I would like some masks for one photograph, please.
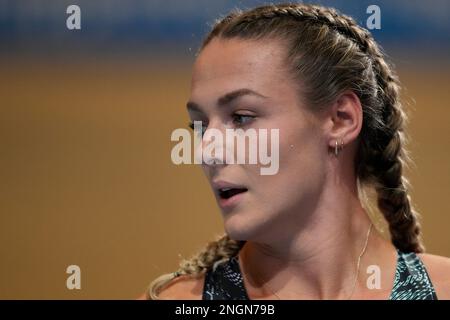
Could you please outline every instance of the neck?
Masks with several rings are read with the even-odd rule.
[[[341,299],[350,296],[354,282],[358,257],[364,247],[371,222],[360,202],[356,190],[349,190],[345,185],[338,188],[323,188],[324,192],[316,203],[320,203],[320,207],[311,208],[310,214],[297,225],[291,223],[286,226],[274,226],[272,231],[274,236],[267,232],[263,238],[247,241],[239,253],[242,271],[247,277],[247,287],[253,288],[253,296],[271,296],[275,292],[277,296],[286,299]],[[334,190],[327,194],[326,190]],[[367,249],[372,248],[369,243]]]

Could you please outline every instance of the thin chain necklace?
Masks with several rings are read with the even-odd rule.
[[[356,265],[356,270],[351,292],[349,296],[346,300],[350,300],[352,297],[354,293],[356,286],[360,268],[361,259],[365,252],[366,251],[369,239],[373,224],[371,222],[368,230],[365,241],[365,243],[358,257]],[[271,288],[270,286],[266,285],[269,290],[270,290],[272,294],[276,296],[278,300],[282,300]]]

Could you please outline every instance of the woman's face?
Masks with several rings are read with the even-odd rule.
[[[300,102],[299,85],[290,78],[281,45],[278,41],[253,41],[236,39],[226,40],[215,38],[201,51],[193,67],[190,102],[188,108],[191,121],[201,121],[205,129],[216,129],[221,131],[225,138],[225,129],[267,129],[270,138],[270,129],[279,129],[279,164],[278,173],[271,175],[262,175],[260,168],[268,165],[256,164],[201,164],[210,183],[222,212],[226,231],[232,239],[239,240],[267,239],[272,234],[280,240],[280,235],[288,233],[289,228],[298,229],[314,207],[325,179],[328,146],[324,133],[322,120],[311,112]],[[217,103],[220,97],[240,89],[249,89],[257,94],[253,94],[248,91],[231,99],[221,99],[221,103]],[[228,187],[247,190],[227,199],[232,193],[221,194],[220,189]],[[209,142],[206,134],[203,138],[203,149]],[[271,138],[267,143],[270,151]],[[225,140],[224,151],[227,148]]]

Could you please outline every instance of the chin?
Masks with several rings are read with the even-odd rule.
[[[255,212],[253,215],[248,212],[244,214],[240,212],[234,212],[228,215],[225,215],[224,220],[224,227],[225,231],[232,240],[241,241],[245,241],[259,238],[259,236],[265,231],[265,226],[257,223],[261,216]]]

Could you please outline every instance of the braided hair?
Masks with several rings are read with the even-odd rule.
[[[341,14],[335,9],[314,5],[291,3],[264,5],[244,12],[237,9],[216,22],[200,47],[198,53],[214,38],[228,39],[235,38],[247,40],[274,39],[282,41],[287,49],[287,61],[292,71],[293,79],[302,83],[302,97],[306,98],[306,105],[313,111],[321,110],[337,99],[340,94],[347,90],[351,90],[359,97],[363,110],[363,125],[360,133],[358,148],[354,162],[355,171],[358,182],[358,190],[369,187],[376,192],[377,205],[389,226],[391,240],[394,246],[403,252],[423,252],[424,248],[421,242],[417,211],[413,210],[408,190],[410,185],[403,173],[404,167],[408,165],[410,158],[405,146],[407,139],[405,128],[407,116],[400,101],[400,82],[392,67],[386,60],[381,48],[376,42],[369,31],[359,26],[352,17]],[[198,275],[237,254],[246,241],[234,241],[225,234],[216,240],[209,243],[204,250],[189,259],[182,261],[177,272],[159,277],[152,282],[147,293],[149,298],[156,300],[158,291],[172,279],[182,274]]]

